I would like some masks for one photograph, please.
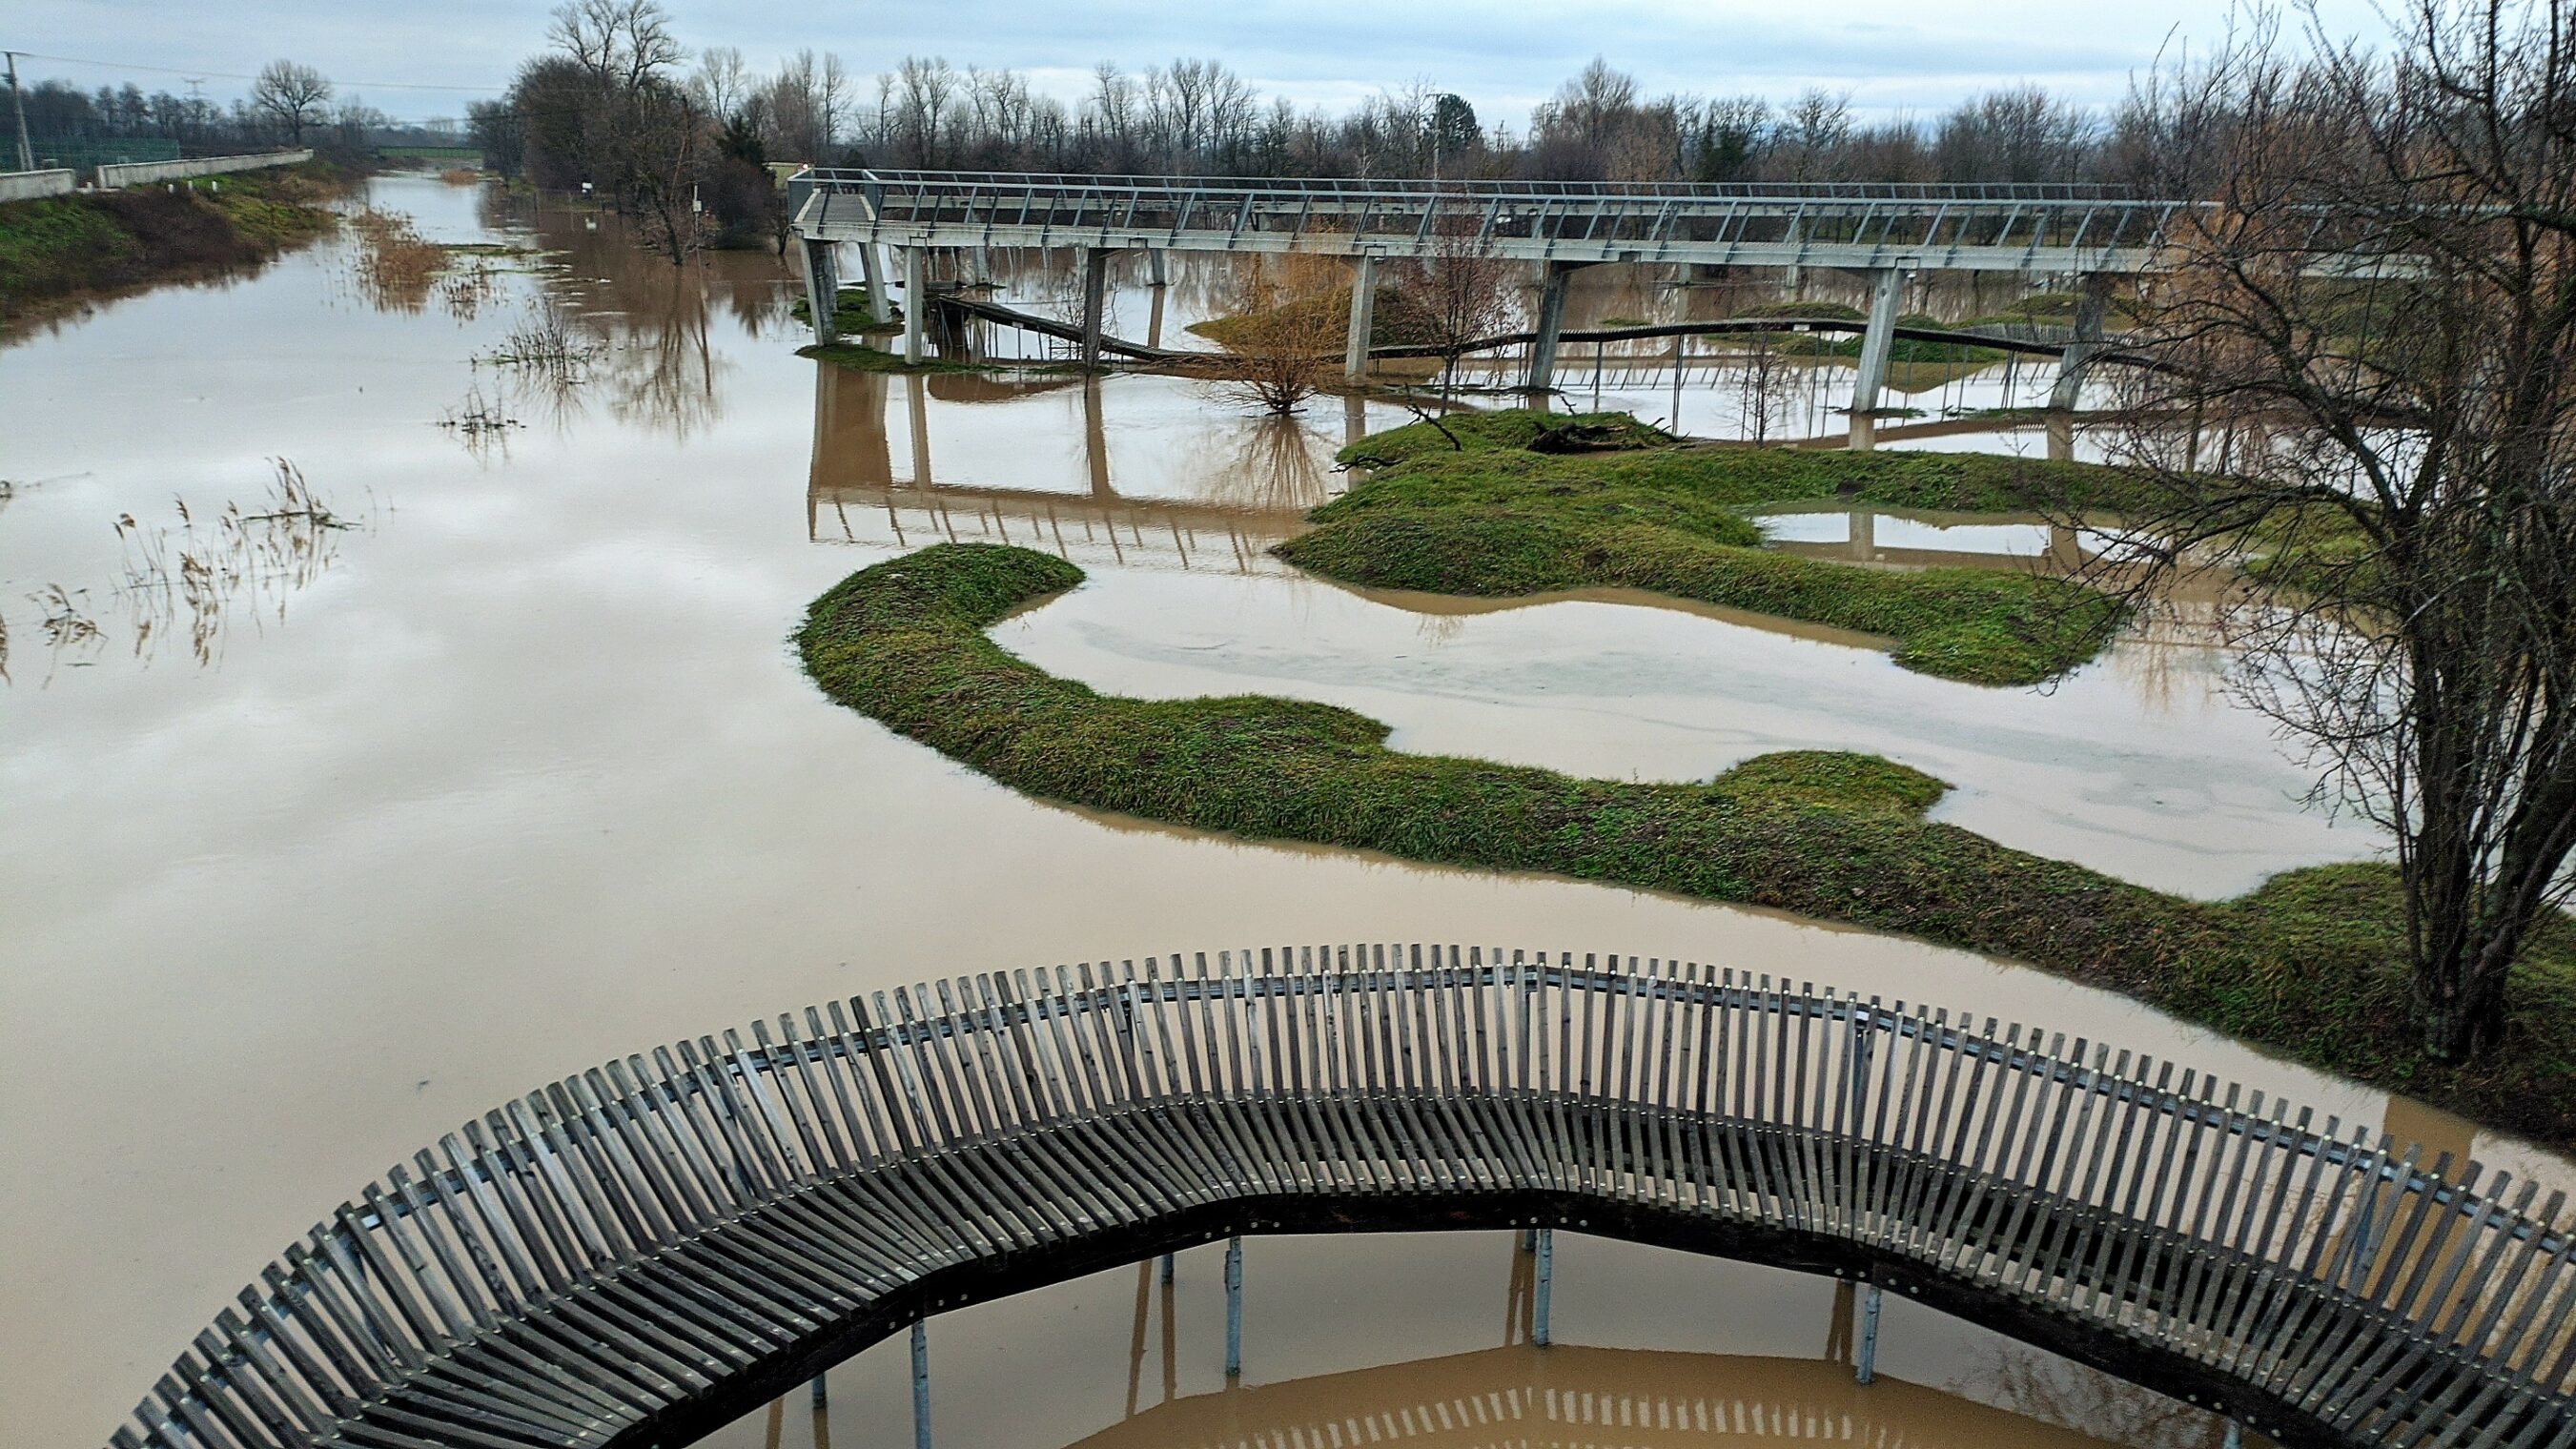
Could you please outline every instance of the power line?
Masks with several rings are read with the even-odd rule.
[[[114,62],[22,51],[13,52],[20,57],[120,71],[139,71],[199,79],[225,79],[256,82],[258,75],[177,68],[128,62]],[[420,90],[494,94],[507,91],[509,86],[467,85],[342,80],[333,78],[334,86],[360,90]]]

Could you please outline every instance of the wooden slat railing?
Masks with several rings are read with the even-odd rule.
[[[2576,1286],[2563,1194],[2437,1159],[2191,1072],[2100,1045],[1676,962],[1369,945],[1220,954],[956,978],[782,1017],[569,1077],[464,1126],[331,1213],[215,1319],[112,1438],[119,1449],[683,1444],[922,1316],[1191,1244],[1251,1232],[1553,1226],[1857,1277],[2246,1420],[2285,1444],[2576,1446]]]

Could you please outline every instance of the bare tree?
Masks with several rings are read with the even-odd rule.
[[[896,72],[900,93],[901,129],[908,140],[915,165],[927,167],[938,164],[940,145],[950,103],[960,85],[959,73],[943,58],[905,57]]]
[[[1211,334],[1225,350],[1214,366],[1220,392],[1237,401],[1280,416],[1295,412],[1321,388],[1341,362],[1347,327],[1346,297],[1335,289],[1337,261],[1305,254],[1254,257],[1241,295],[1239,312]]]
[[[554,10],[548,36],[558,48],[586,69],[605,87],[620,93],[633,93],[650,80],[670,72],[687,57],[673,33],[671,19],[658,0],[569,0]]]
[[[1441,216],[1429,240],[1427,257],[1406,267],[1402,281],[1411,303],[1407,315],[1442,361],[1441,396],[1445,403],[1450,397],[1458,364],[1466,353],[1502,332],[1516,315],[1516,275],[1520,266],[1503,258],[1475,214]]]
[[[699,64],[690,81],[693,97],[701,110],[713,117],[731,117],[750,98],[753,88],[751,76],[740,49],[728,45],[706,48],[700,55]]]
[[[307,129],[321,123],[327,115],[327,104],[333,93],[333,85],[317,68],[280,58],[263,66],[253,83],[250,95],[254,108],[272,119],[294,144],[302,144]]]
[[[2213,559],[2251,565],[2228,613],[2245,693],[2319,758],[2322,790],[2389,830],[2396,843],[2422,1048],[2435,1060],[2458,1061],[2495,1047],[2505,1030],[2510,969],[2533,931],[2568,896],[2576,823],[2576,211],[2576,49],[2561,0],[2400,0],[2394,53],[2381,57],[2309,32],[2301,55],[2263,22],[2195,69],[2156,76],[2121,124],[2155,174],[2214,198],[2174,238],[2180,272],[2160,285],[2140,324],[2162,371],[2133,374],[2131,402],[2202,420],[2222,436],[2222,483],[2175,465],[2170,437],[2141,432],[2131,450],[2155,468],[2156,496],[2129,510],[2128,549],[2154,563],[2129,581],[2146,590]]]
[[[1741,350],[1740,418],[1750,442],[1765,444],[1776,427],[1785,420],[1796,398],[1802,370],[1783,345],[1783,334],[1765,331],[1750,334]]]

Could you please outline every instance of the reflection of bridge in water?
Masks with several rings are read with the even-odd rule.
[[[2076,1449],[2105,1441],[1950,1392],[1883,1377],[1870,1386],[1856,1383],[1849,1365],[1828,1360],[1556,1346],[1544,1351],[1512,1346],[1181,1397],[1133,1409],[1129,1417],[1072,1445],[1070,1449],[1287,1449],[1291,1446],[1385,1444],[1424,1449],[1667,1449],[1816,1442],[1896,1449],[1911,1445]]]
[[[1341,487],[1325,453],[1334,442],[1359,436],[1366,426],[1359,398],[1345,399],[1339,437],[1321,440],[1295,419],[1210,418],[1185,445],[1169,443],[1136,467],[1148,475],[1122,494],[1113,470],[1111,429],[1102,379],[1038,374],[883,374],[822,365],[816,367],[815,431],[806,504],[809,539],[908,546],[939,540],[1010,543],[1087,561],[1243,571],[1255,568],[1270,546],[1302,528],[1302,516]],[[939,422],[1011,432],[1013,405],[1052,395],[1080,413],[1076,426],[1035,430],[1004,478],[943,470],[935,455]],[[989,424],[957,406],[993,405]]]

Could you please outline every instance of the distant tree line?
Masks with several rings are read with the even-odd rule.
[[[431,133],[396,126],[385,113],[355,97],[339,97],[332,82],[317,68],[281,58],[263,67],[247,96],[225,107],[195,94],[180,95],[164,89],[148,93],[132,82],[85,91],[57,78],[28,83],[21,99],[38,162],[104,154],[120,142],[155,141],[175,146],[179,155],[207,155],[285,147],[312,147],[325,156],[344,161],[362,161],[375,145],[410,131],[425,140]]]
[[[1647,96],[1634,78],[1595,58],[1536,110],[1526,134],[1484,126],[1466,98],[1419,83],[1375,95],[1339,115],[1268,97],[1220,61],[1188,58],[1131,71],[1111,61],[1095,66],[1087,94],[1073,103],[1035,92],[1024,74],[914,56],[870,77],[857,74],[836,54],[800,51],[766,77],[750,71],[738,49],[711,47],[683,78],[676,50],[652,77],[687,95],[711,128],[735,128],[773,159],[809,164],[1153,174],[1217,173],[1262,176],[1410,176],[1659,181],[2115,181],[2140,169],[2128,115],[2080,107],[2029,84],[1972,97],[1937,118],[1859,119],[1847,94],[1813,89],[1791,98]],[[590,163],[575,141],[606,94],[562,46],[526,65],[507,99],[474,107],[477,130],[519,153],[530,174]],[[584,24],[669,29],[655,0],[579,0]]]
[[[1483,124],[1468,99],[1421,83],[1383,92],[1337,114],[1268,96],[1219,60],[1183,58],[1134,70],[1104,60],[1075,102],[1036,92],[1024,74],[913,56],[869,76],[831,52],[800,51],[764,75],[731,46],[684,52],[661,0],[571,0],[556,11],[549,50],[525,63],[504,98],[469,107],[469,129],[491,166],[550,190],[582,187],[654,222],[660,245],[676,254],[708,239],[740,244],[783,234],[770,163],[1105,173],[1728,182],[1732,181],[2123,182],[2149,174],[2136,107],[2088,109],[2029,84],[1973,96],[1937,117],[1860,118],[1846,93],[1812,89],[1788,98],[1646,94],[1635,79],[1596,57],[1536,110],[1525,133]],[[672,208],[674,198],[696,201],[694,234]]]

